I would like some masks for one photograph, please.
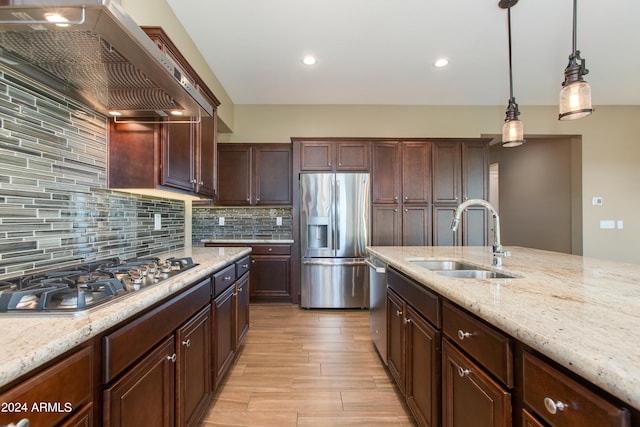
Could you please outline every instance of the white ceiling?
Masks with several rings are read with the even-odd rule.
[[[235,104],[376,104],[399,105],[506,105],[509,97],[508,70],[507,11],[499,8],[497,0],[167,0]],[[578,5],[578,46],[590,72],[586,77],[592,88],[593,105],[640,105],[640,0],[579,0]],[[555,105],[571,49],[572,0],[522,0],[511,9],[514,94],[519,105]],[[438,70],[431,64],[441,55],[449,59],[449,66]],[[312,67],[303,65],[300,59],[309,54],[316,56],[318,63]]]

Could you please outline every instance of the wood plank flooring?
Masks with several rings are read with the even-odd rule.
[[[369,334],[369,311],[315,310],[303,310],[293,305],[251,305],[250,327],[245,343],[234,366],[215,395],[200,427],[229,426],[368,426],[415,426],[412,416],[394,382],[388,374],[372,344]]]

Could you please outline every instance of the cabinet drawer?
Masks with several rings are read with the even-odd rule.
[[[129,366],[150,350],[165,337],[173,333],[178,326],[211,301],[211,279],[206,279],[177,296],[136,319],[119,329],[103,337],[104,371],[104,382],[108,383]]]
[[[236,277],[239,278],[250,269],[250,256],[247,256],[235,262],[236,273]]]
[[[443,333],[474,358],[489,371],[509,387],[513,387],[513,357],[511,340],[496,329],[475,318],[448,302],[443,302]]]
[[[394,270],[388,268],[387,280],[388,286],[412,306],[425,318],[438,328],[441,326],[440,306],[439,297],[420,285],[403,276]]]
[[[555,427],[568,427],[572,426],[591,427],[624,427],[630,425],[630,416],[628,411],[611,403],[601,396],[583,386],[558,370],[528,352],[524,352],[523,369],[523,400],[530,407],[543,419]],[[566,405],[563,409],[558,408],[559,404]]]
[[[235,282],[236,278],[236,265],[232,264],[219,271],[213,275],[214,281],[214,297],[216,297],[226,290],[227,288]]]
[[[0,425],[15,423],[24,418],[28,418],[32,426],[58,425],[64,418],[68,417],[70,411],[78,409],[92,400],[93,384],[93,347],[86,347],[31,378],[27,379],[21,384],[0,395],[0,402],[7,407],[3,406],[0,412]]]
[[[290,245],[280,245],[276,244],[274,245],[252,245],[252,254],[259,255],[286,255],[290,254],[291,250]]]

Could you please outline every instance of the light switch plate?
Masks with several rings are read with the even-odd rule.
[[[277,226],[281,226],[282,224],[282,217],[276,217],[276,224]]]
[[[613,220],[600,220],[600,228],[603,229],[614,229],[615,227],[615,221]]]
[[[159,213],[155,213],[154,216],[154,230],[161,230],[161,214]]]
[[[225,217],[219,217],[219,221],[218,222],[220,226],[224,226],[225,224]]]

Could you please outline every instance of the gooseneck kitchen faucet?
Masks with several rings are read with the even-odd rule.
[[[502,267],[502,258],[510,256],[510,252],[502,249],[500,238],[500,219],[497,210],[488,202],[482,199],[470,199],[458,205],[450,229],[452,231],[456,231],[461,219],[462,212],[471,206],[480,206],[484,207],[490,211],[493,217],[494,227],[493,258],[493,266]]]

